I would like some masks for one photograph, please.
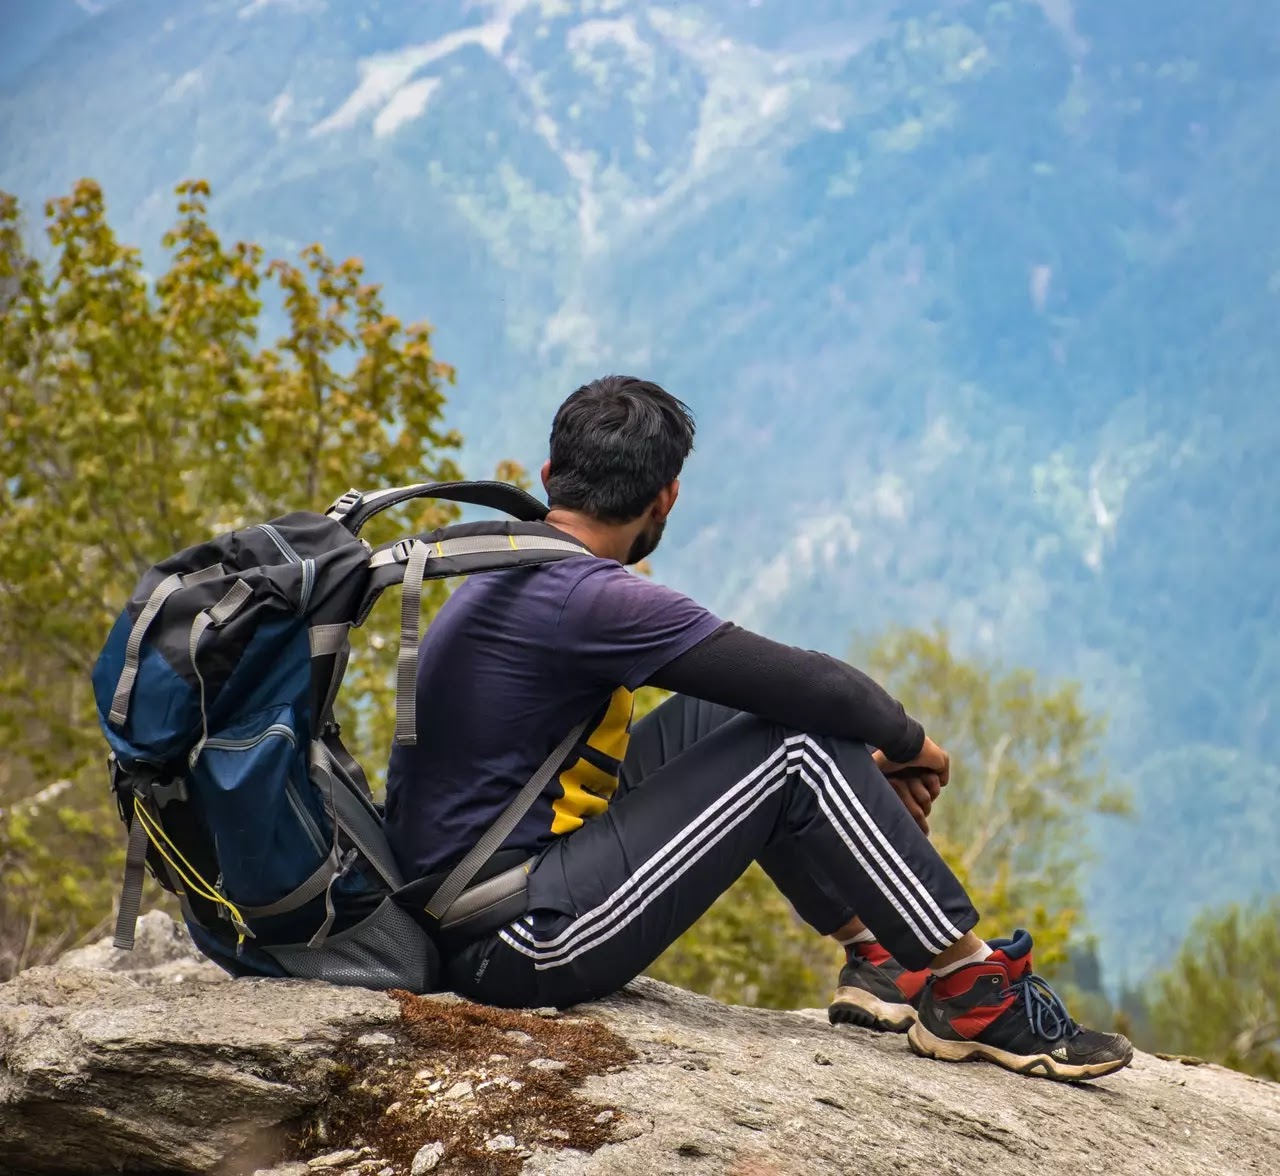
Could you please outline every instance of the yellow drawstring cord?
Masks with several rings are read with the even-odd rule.
[[[237,949],[243,945],[247,928],[243,917],[237,907],[208,884],[190,864],[157,823],[150,816],[139,802],[135,801],[134,813],[142,822],[144,828],[156,849],[188,888],[200,897],[227,908],[237,932]],[[162,841],[169,846],[182,864],[178,865],[166,850]]]

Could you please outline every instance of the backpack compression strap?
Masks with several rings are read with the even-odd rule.
[[[354,536],[374,516],[396,505],[413,499],[429,497],[481,506],[501,511],[521,521],[530,522],[540,521],[548,513],[545,506],[520,488],[504,482],[487,480],[437,483],[422,483],[367,492],[350,489],[332,504],[326,512],[328,518],[341,522]]]
[[[224,576],[224,568],[219,562],[199,570],[184,574],[170,574],[155,587],[132,626],[126,648],[124,665],[113,696],[108,721],[118,728],[122,728],[128,716],[130,698],[138,672],[142,643],[147,631],[168,598],[180,589],[195,586]]]

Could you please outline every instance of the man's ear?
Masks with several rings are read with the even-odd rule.
[[[661,490],[655,500],[653,510],[653,517],[659,521],[665,520],[674,507],[679,495],[680,481],[676,479]]]
[[[551,463],[549,459],[543,463],[540,473],[541,479],[544,490],[548,490],[548,485],[551,468]]]

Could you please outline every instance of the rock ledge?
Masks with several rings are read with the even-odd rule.
[[[133,957],[98,944],[0,986],[0,1171],[18,1173],[183,1172],[246,1173],[277,1163],[274,1172],[395,1176],[466,1172],[579,1174],[789,1176],[847,1173],[971,1173],[1002,1164],[1024,1173],[1241,1174],[1272,1176],[1280,1170],[1280,1086],[1207,1065],[1191,1066],[1140,1054],[1131,1069],[1091,1086],[1071,1087],[1018,1077],[989,1066],[950,1066],[913,1057],[902,1038],[829,1027],[822,1012],[784,1013],[731,1007],[645,979],[607,1000],[566,1014],[490,1011],[446,996],[424,1000],[300,981],[231,981],[195,956],[182,930],[155,911],[145,918]]]

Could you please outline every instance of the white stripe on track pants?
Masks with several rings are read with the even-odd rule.
[[[757,859],[802,917],[819,933],[829,935],[858,914],[905,967],[922,967],[976,923],[977,914],[956,878],[916,826],[862,744],[798,732],[697,700],[676,696],[636,725],[617,792],[607,812],[551,845],[530,871],[528,913],[521,919],[448,955],[447,982],[456,992],[495,1006],[566,1006],[608,994],[638,975],[706,910]]]

